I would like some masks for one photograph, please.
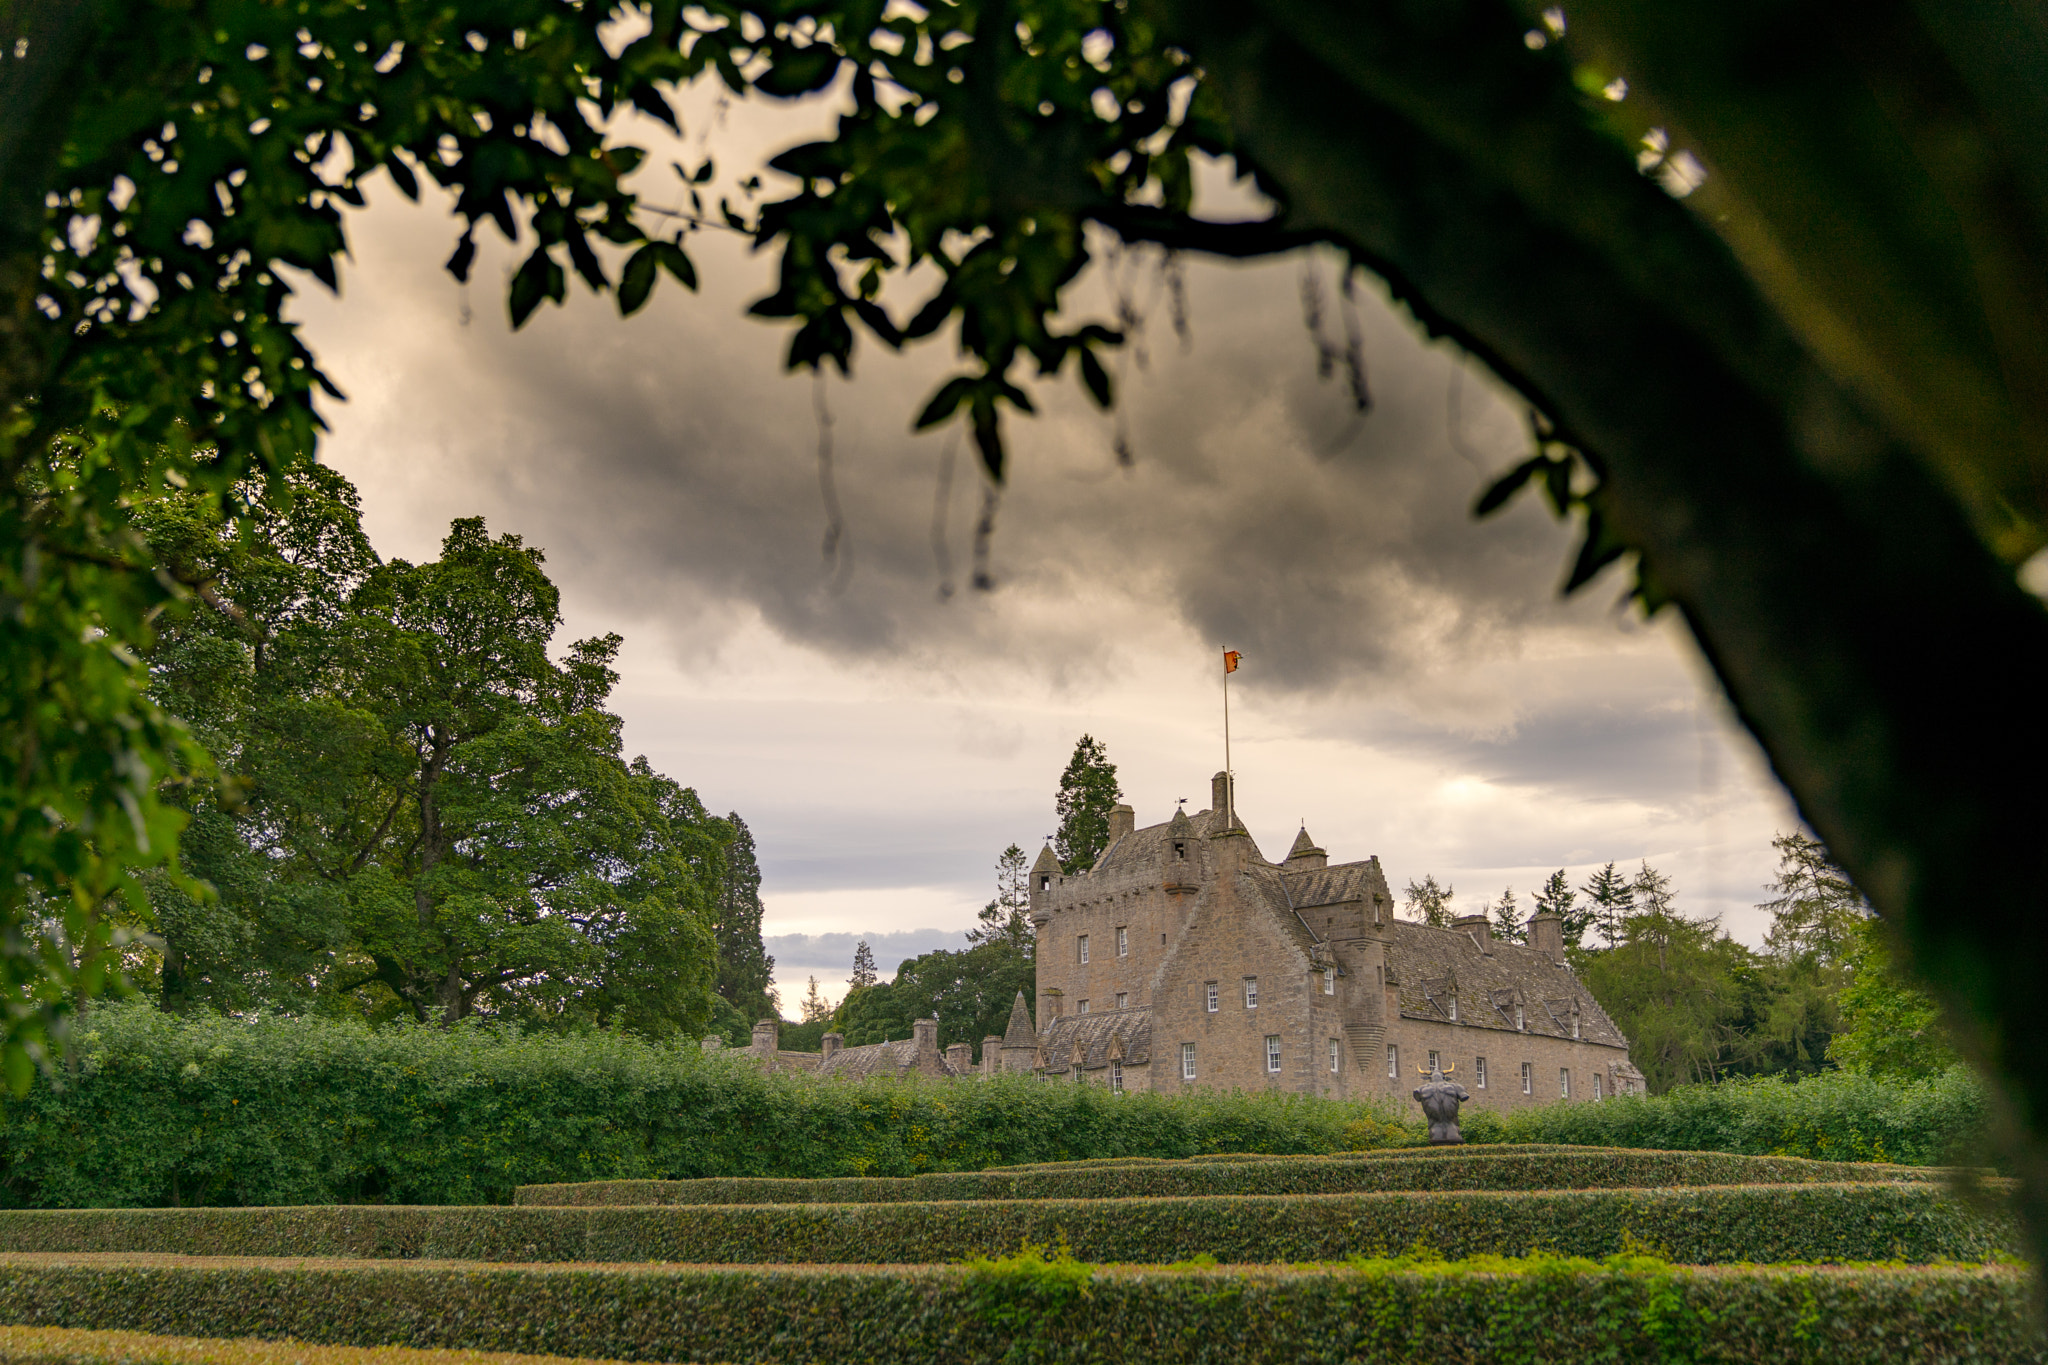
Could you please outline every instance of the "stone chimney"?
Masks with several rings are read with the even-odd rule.
[[[1229,779],[1227,773],[1219,772],[1212,777],[1212,786],[1211,809],[1220,814],[1228,807],[1234,811],[1234,804],[1230,802],[1228,789]]]
[[[772,1057],[779,1051],[779,1018],[768,1018],[757,1021],[753,1028],[751,1046],[750,1050],[754,1053]]]
[[[1127,804],[1120,804],[1113,807],[1108,816],[1108,840],[1112,845],[1118,840],[1132,833],[1135,827],[1135,810]]]
[[[957,1042],[948,1046],[945,1051],[946,1061],[956,1074],[962,1076],[969,1074],[972,1066],[972,1046],[965,1042]]]
[[[700,1040],[700,1048],[706,1052],[714,1052],[724,1049],[725,1039],[719,1035],[711,1035]]]
[[[913,1036],[917,1058],[921,1064],[929,1058],[935,1064],[939,1054],[936,1040],[938,1025],[937,1017],[913,1020]]]
[[[1456,917],[1453,921],[1452,929],[1470,933],[1476,941],[1482,954],[1491,957],[1493,950],[1489,917],[1483,912]]]
[[[1526,926],[1528,946],[1555,962],[1565,961],[1562,919],[1553,914],[1538,914],[1529,919]]]
[[[999,1035],[987,1035],[982,1039],[981,1054],[981,1071],[984,1076],[995,1075],[1000,1071],[1000,1051],[1004,1040]]]
[[[821,1038],[821,1060],[828,1060],[845,1046],[843,1035],[837,1032],[828,1032]]]

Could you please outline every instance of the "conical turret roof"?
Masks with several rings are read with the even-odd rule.
[[[1042,872],[1060,873],[1059,861],[1048,843],[1042,849],[1032,867],[1031,871],[1035,874]]]
[[[1017,1047],[1030,1048],[1036,1046],[1037,1038],[1029,1013],[1024,993],[1020,990],[1016,994],[1001,1046],[1007,1049]]]
[[[1306,855],[1325,855],[1325,850],[1319,847],[1308,833],[1304,825],[1300,831],[1288,854],[1289,858]]]

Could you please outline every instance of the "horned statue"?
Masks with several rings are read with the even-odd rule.
[[[1458,1145],[1465,1142],[1457,1121],[1461,1104],[1472,1097],[1463,1086],[1447,1078],[1446,1072],[1434,1058],[1430,1067],[1416,1069],[1427,1078],[1412,1094],[1419,1101],[1429,1124],[1428,1139],[1431,1145]]]

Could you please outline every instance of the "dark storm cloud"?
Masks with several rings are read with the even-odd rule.
[[[1597,608],[1554,600],[1568,537],[1533,504],[1479,525],[1468,509],[1486,474],[1518,456],[1515,421],[1472,380],[1463,386],[1466,456],[1447,439],[1448,357],[1419,345],[1407,324],[1370,297],[1360,306],[1374,408],[1355,415],[1340,381],[1319,379],[1297,292],[1301,263],[1189,267],[1193,340],[1184,350],[1155,315],[1145,370],[1128,362],[1123,407],[1136,464],[1119,470],[1111,453],[1115,419],[1093,411],[1065,380],[1039,385],[1045,416],[1010,422],[1014,475],[1002,498],[991,560],[1000,588],[942,600],[931,525],[945,435],[910,436],[909,420],[950,365],[939,345],[898,357],[867,347],[849,384],[782,375],[783,330],[741,317],[760,284],[762,263],[717,240],[699,249],[708,275],[704,297],[669,292],[628,323],[586,296],[508,336],[491,289],[476,287],[474,321],[434,263],[447,224],[434,214],[381,208],[359,220],[352,299],[319,321],[323,336],[374,328],[376,342],[336,347],[344,384],[405,423],[351,422],[344,467],[402,445],[467,474],[418,507],[420,538],[451,516],[480,511],[546,548],[558,579],[700,651],[753,611],[786,638],[841,657],[997,662],[1055,675],[1110,666],[1136,631],[1175,630],[1246,651],[1267,686],[1401,695],[1441,669],[1515,654],[1527,629],[1610,630]],[[967,450],[957,447],[944,527],[954,586],[963,585],[981,488]],[[819,401],[827,416],[844,536],[836,569],[823,555]]]

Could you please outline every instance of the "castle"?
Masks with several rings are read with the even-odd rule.
[[[918,1022],[912,1039],[845,1049],[828,1033],[822,1054],[780,1052],[775,1021],[762,1021],[749,1051],[771,1066],[847,1076],[1034,1073],[1049,1081],[1102,1085],[1113,1092],[1198,1086],[1403,1100],[1435,1062],[1466,1085],[1478,1107],[1493,1110],[1641,1092],[1644,1078],[1628,1059],[1628,1043],[1565,961],[1561,920],[1541,913],[1527,923],[1527,944],[1497,940],[1485,915],[1461,916],[1448,930],[1394,918],[1392,896],[1376,858],[1334,865],[1303,829],[1282,864],[1266,860],[1240,821],[1226,818],[1225,776],[1216,774],[1210,809],[1138,830],[1129,805],[1111,811],[1108,845],[1091,868],[1068,875],[1046,848],[1031,871],[1029,904],[1036,937],[1037,1027],[1019,995],[1004,1035],[985,1037],[978,1066],[964,1041],[940,1051],[934,1019]]]

